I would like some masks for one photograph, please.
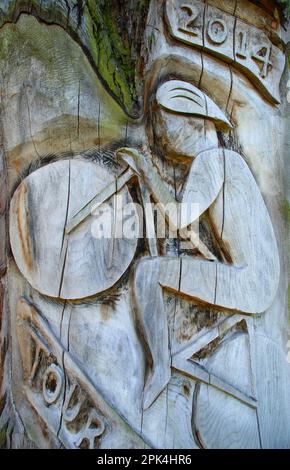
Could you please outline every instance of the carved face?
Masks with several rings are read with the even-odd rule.
[[[201,152],[218,147],[217,128],[229,130],[232,126],[224,113],[211,98],[191,83],[183,80],[168,80],[159,87],[156,94],[156,107],[152,113],[154,124],[154,133],[161,151],[168,158],[180,159],[181,158],[191,159],[196,157]]]
[[[201,117],[193,116],[177,115],[165,110],[158,106],[154,115],[155,121],[155,125],[154,130],[158,147],[167,159],[182,160],[194,159],[199,153],[208,149],[218,147],[218,141],[216,127],[214,123],[208,119]]]

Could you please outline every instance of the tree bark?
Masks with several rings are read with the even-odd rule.
[[[0,7],[0,54],[1,86],[0,127],[0,448],[290,448],[290,393],[289,248],[289,60],[288,2],[236,0],[188,0],[124,0],[3,0]],[[195,215],[187,214],[182,223],[180,203],[199,205]],[[122,230],[139,233],[132,238],[117,235]],[[111,237],[100,237],[109,226]],[[127,209],[121,212],[118,196]],[[158,236],[164,224],[165,233]]]

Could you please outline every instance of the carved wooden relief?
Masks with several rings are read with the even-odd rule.
[[[224,60],[243,69],[251,75],[251,79],[261,87],[268,98],[279,101],[279,82],[284,66],[283,53],[269,38],[262,30],[257,28],[250,22],[241,21],[234,13],[229,14],[219,8],[214,7],[198,0],[194,0],[186,2],[182,0],[177,1],[167,0],[166,5],[166,12],[167,20],[171,33],[174,38],[219,56]],[[216,7],[220,6],[217,1]]]
[[[280,213],[283,144],[283,78],[286,44],[277,5],[266,8],[251,1],[151,0],[147,6],[137,65],[135,52],[136,97],[132,100],[124,84],[127,76],[112,66],[112,57],[104,72],[101,51],[97,62],[90,39],[90,28],[80,12],[78,23],[69,18],[67,32],[59,18],[49,26],[38,22],[32,15],[22,13],[16,23],[1,30],[8,51],[3,61],[2,131],[3,193],[11,196],[0,212],[0,228],[7,231],[7,244],[0,245],[0,269],[4,294],[2,334],[10,338],[6,362],[6,395],[0,422],[7,435],[6,444],[15,447],[66,448],[166,448],[187,449],[210,448],[290,448],[290,371],[283,341],[288,328],[285,301],[286,274],[283,223]],[[20,63],[17,81],[8,62],[15,39],[24,45],[11,60]],[[32,51],[33,37],[39,37],[39,47]],[[38,14],[45,20],[47,2]],[[2,250],[7,258],[7,273],[2,261]],[[113,47],[114,59],[118,60],[117,45]]]

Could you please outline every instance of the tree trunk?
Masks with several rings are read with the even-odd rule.
[[[0,9],[0,46],[1,94],[0,123],[0,448],[171,448],[180,449],[219,448],[290,448],[290,398],[289,257],[289,86],[289,33],[286,2],[238,0],[124,0],[3,0]]]

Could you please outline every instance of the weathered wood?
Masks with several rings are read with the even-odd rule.
[[[116,194],[116,180],[113,180],[110,184],[101,190],[81,208],[74,214],[73,213],[67,222],[65,230],[66,234],[68,235],[85,220],[91,215],[97,212],[98,208],[105,202],[109,199]],[[118,184],[118,189],[121,190],[124,185],[130,181],[134,175],[133,171],[127,170],[122,176],[117,178]]]
[[[275,237],[268,213],[255,182],[247,166],[238,154],[225,150],[209,150],[198,155],[191,167],[182,201],[197,203],[201,214],[210,207],[210,216],[221,243],[233,265],[231,266],[220,263],[210,263],[188,258],[182,259],[181,269],[177,260],[174,272],[181,273],[178,291],[180,293],[223,308],[240,310],[246,313],[259,313],[264,311],[271,305],[277,290],[279,279],[279,261]],[[166,191],[158,181],[158,177],[147,176],[148,163],[139,163],[140,156],[134,160],[139,165],[152,192],[164,208],[170,199],[170,195],[164,196]],[[145,323],[151,323],[151,315],[147,318],[142,306],[145,299],[139,303]],[[172,289],[173,285],[159,282],[162,286]],[[185,227],[194,220],[188,220],[184,223]],[[141,296],[140,289],[138,289],[137,297]],[[148,278],[152,283],[152,276],[148,274]],[[161,354],[152,352],[155,357]],[[148,291],[153,289],[148,285]],[[137,155],[132,151],[130,155]],[[208,188],[212,188],[213,195]],[[259,239],[259,246],[255,244]],[[166,264],[162,259],[162,265]]]
[[[276,34],[275,46],[269,38],[262,30],[264,26],[257,20],[259,8],[253,11],[252,7],[243,2],[230,14],[216,7],[199,0],[195,0],[185,5],[181,0],[174,2],[167,0],[166,5],[167,20],[172,38],[211,53],[215,54],[223,60],[241,68],[264,92],[268,99],[279,102],[279,91],[277,85],[283,72],[284,64],[283,54],[276,43],[280,35]],[[273,21],[268,27],[272,27]],[[240,17],[245,21],[240,21]]]
[[[93,208],[96,204],[94,197],[97,187],[102,191],[104,180],[112,180],[112,176],[106,171],[93,164],[74,160],[54,163],[38,170],[21,183],[12,200],[10,215],[10,238],[14,256],[21,271],[31,285],[45,295],[67,299],[84,298],[107,290],[121,278],[133,258],[138,239],[117,238],[117,233],[111,233],[113,212],[108,205],[106,217],[109,226],[104,228],[104,233],[95,231],[94,224],[99,226],[98,217],[95,222]],[[92,201],[83,224],[77,226],[73,232],[66,232],[67,223],[88,201]],[[108,264],[107,259],[112,239],[115,240],[113,266]],[[127,190],[120,189],[120,196],[124,205],[132,201]],[[104,202],[116,192],[113,187],[99,202]],[[118,223],[122,224],[123,218],[121,205]],[[127,182],[132,175],[126,177]]]
[[[76,2],[72,0],[24,0],[20,2],[13,0],[3,0],[1,4],[0,17],[0,26],[16,22],[21,14],[31,14],[51,25],[58,25],[65,29],[80,45],[90,61],[94,69],[105,85],[115,96],[118,101],[130,115],[136,116],[139,111],[137,91],[138,86],[135,74],[137,71],[135,67],[140,51],[148,6],[148,1],[136,1],[133,7],[130,1],[121,2],[108,0],[88,1],[80,0]]]
[[[59,437],[63,444],[70,448],[84,447],[95,448],[99,446],[95,438],[102,436],[102,446],[107,447],[106,442],[109,438],[110,446],[119,448],[136,445],[146,448],[146,444],[127,424],[106,401],[99,392],[96,385],[92,383],[75,362],[68,351],[56,339],[46,323],[38,314],[35,308],[22,298],[19,302],[17,312],[19,324],[18,334],[24,367],[24,387],[29,400],[48,425]],[[60,381],[58,395],[54,389],[55,398],[49,400],[49,405],[56,404],[56,408],[52,411],[45,406],[45,400],[47,403],[47,396],[43,392],[43,388],[50,385],[43,382],[44,387],[39,389],[38,375],[45,366],[50,371],[59,374],[54,373],[56,382]],[[84,393],[89,396],[97,418],[100,422],[99,426],[90,427],[91,414],[87,415],[88,423],[81,421],[82,429],[76,434],[70,425],[78,416],[84,403],[87,398]],[[32,342],[35,342],[36,352],[35,357],[30,357],[33,350]],[[72,396],[76,387],[80,388],[78,396]],[[69,381],[68,376],[71,382],[65,388],[63,380]],[[30,391],[31,383],[35,383],[35,391]],[[49,357],[53,357],[53,365],[49,365]],[[55,415],[55,422],[51,422],[51,415]],[[77,411],[71,407],[80,407]]]
[[[0,383],[0,446],[16,448],[165,448],[182,449],[217,448],[290,448],[289,382],[290,378],[288,343],[286,241],[284,222],[285,192],[282,182],[286,159],[285,99],[288,70],[283,73],[287,52],[285,21],[273,0],[197,0],[103,1],[45,0],[41,2],[4,0],[0,6],[1,79],[0,138],[0,313],[1,342]]]

